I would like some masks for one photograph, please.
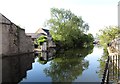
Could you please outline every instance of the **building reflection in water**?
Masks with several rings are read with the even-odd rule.
[[[39,63],[41,64],[45,64],[49,61],[50,61],[55,58],[56,50],[53,48],[48,48],[50,49],[46,52],[44,51],[37,54],[39,59],[38,60]]]
[[[13,82],[19,83],[22,79],[26,77],[26,74],[28,70],[32,69],[32,63],[34,62],[34,58],[35,58],[34,54],[25,54],[23,55],[9,56],[2,58],[2,83],[8,82],[6,83],[10,82],[8,83]]]

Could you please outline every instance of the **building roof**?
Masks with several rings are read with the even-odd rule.
[[[40,28],[34,33],[38,34],[39,33],[43,33],[47,35],[49,34],[49,30],[41,28]]]
[[[32,37],[30,38],[35,38],[35,39],[41,36],[42,35],[49,35],[49,30],[41,28],[40,28],[34,33],[27,33],[25,34]]]
[[[37,34],[33,33],[26,33],[27,36],[31,36],[31,38],[36,38]]]
[[[49,34],[49,30],[41,28],[43,29],[41,30],[44,30],[47,34],[48,36]]]

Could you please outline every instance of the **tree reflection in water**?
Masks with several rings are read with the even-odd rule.
[[[46,76],[50,76],[51,77],[53,82],[71,82],[75,80],[79,75],[81,75],[84,70],[88,68],[89,64],[89,61],[84,59],[87,55],[93,52],[93,46],[91,46],[91,47],[79,49],[73,49],[61,52],[57,52],[55,56],[55,59],[52,60],[50,64],[50,67],[45,68],[44,71],[46,75]],[[40,62],[40,59],[39,60]]]
[[[103,54],[99,60],[98,60],[100,64],[99,69],[99,71],[97,72],[100,78],[104,77],[103,76],[104,71],[106,62],[108,56],[107,49],[106,48],[102,49],[104,50]]]

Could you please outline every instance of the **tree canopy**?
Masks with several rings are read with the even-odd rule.
[[[100,43],[103,47],[104,46],[105,46],[114,39],[120,35],[120,28],[119,28],[116,26],[108,26],[110,27],[106,27],[103,29],[99,30],[99,33],[97,35],[98,39],[99,37]]]
[[[76,47],[77,46],[81,44],[79,43],[81,43],[83,39],[80,37],[85,35],[86,34],[83,34],[89,30],[89,28],[88,24],[83,21],[82,18],[82,17],[76,15],[69,10],[55,8],[51,8],[51,17],[46,23],[46,27],[47,25],[50,29],[50,34],[51,34],[54,41],[56,42],[60,41],[58,42],[61,42],[62,46],[72,47]]]

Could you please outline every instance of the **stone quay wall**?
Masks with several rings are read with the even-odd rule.
[[[120,38],[117,38],[111,41],[111,46],[109,48],[107,48],[108,49],[108,53],[109,53],[110,58],[113,64],[113,66],[116,66],[117,69],[120,69]],[[112,49],[110,50],[110,48]],[[112,51],[110,52],[110,51]]]
[[[13,23],[11,21],[1,14],[0,15],[0,54],[2,57],[6,55],[20,54],[24,53],[28,53],[33,52],[33,43],[31,37],[26,35],[25,32],[26,31]]]
[[[120,38],[115,38],[117,39],[112,40],[111,45],[112,46],[120,53]]]

